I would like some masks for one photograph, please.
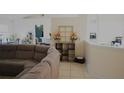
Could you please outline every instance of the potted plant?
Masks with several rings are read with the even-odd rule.
[[[72,32],[70,36],[70,40],[73,42],[78,39],[76,32]]]
[[[56,32],[55,34],[54,32],[53,38],[54,40],[59,41],[61,40],[61,37],[60,32]]]

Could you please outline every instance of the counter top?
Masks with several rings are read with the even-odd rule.
[[[115,48],[124,48],[124,45],[114,46],[110,46],[112,45],[108,43],[104,43],[92,42],[88,41],[90,42],[87,42],[87,43],[92,45],[104,47]]]

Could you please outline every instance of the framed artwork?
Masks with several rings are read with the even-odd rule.
[[[44,37],[43,26],[44,25],[41,25],[37,26],[39,25],[35,25],[35,36],[37,40],[37,42],[42,42],[42,37]]]
[[[96,33],[90,33],[90,39],[96,39]]]

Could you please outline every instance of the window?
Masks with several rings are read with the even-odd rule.
[[[59,26],[58,28],[61,35],[61,42],[70,42],[70,34],[71,34],[73,30],[73,26]]]
[[[0,24],[0,42],[2,39],[2,42],[6,42],[6,40],[9,36],[10,34],[8,30],[8,25]]]

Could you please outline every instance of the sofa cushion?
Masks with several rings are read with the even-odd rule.
[[[34,51],[34,47],[36,46],[32,45],[18,45],[17,48],[17,50],[30,51]]]
[[[0,58],[3,59],[7,59],[5,58],[9,59],[12,59],[16,57],[16,47],[17,49],[16,45],[1,45],[0,48]]]
[[[15,45],[2,45],[2,50],[12,51],[16,51],[16,47],[18,46]]]
[[[2,57],[2,45],[0,45],[0,60]]]
[[[16,64],[23,63],[24,64],[24,68],[31,68],[37,64],[38,64],[38,62],[34,60],[30,60],[18,59],[3,59],[5,60],[0,60],[0,63],[4,62],[5,63],[18,63]]]
[[[23,60],[21,61],[22,63],[23,61],[25,70],[27,68],[31,68],[35,66],[37,63],[38,65],[38,62],[34,60]]]
[[[24,71],[23,71],[16,76],[16,78],[18,78],[22,75],[26,73],[37,64],[38,64],[38,62],[34,60],[30,60],[18,59],[7,59],[5,60],[0,60],[0,63],[6,63],[10,64],[8,63],[12,64],[10,63],[20,64],[24,64]]]
[[[36,45],[35,50],[35,52],[46,53],[47,53],[47,52],[49,48],[49,46],[45,45]]]
[[[18,74],[15,78],[18,79],[25,74],[33,68],[25,68],[22,72]]]
[[[50,67],[48,63],[40,63],[35,66],[29,71],[20,77],[20,79],[47,79],[51,78],[51,71]]]
[[[35,52],[34,59],[38,61],[39,63],[47,54]]]
[[[18,45],[17,48],[16,54],[16,58],[23,59],[32,59],[34,55],[34,50],[35,46],[31,45]]]
[[[33,51],[24,51],[20,50],[22,51],[17,50],[16,54],[16,58],[21,59],[32,59],[34,54]]]
[[[12,63],[8,62],[0,62],[0,75],[11,76],[15,76],[20,73],[20,72],[24,70],[24,63],[20,63],[10,62]]]
[[[34,59],[40,62],[47,54],[47,52],[49,48],[48,46],[44,45],[37,45],[35,48]]]

